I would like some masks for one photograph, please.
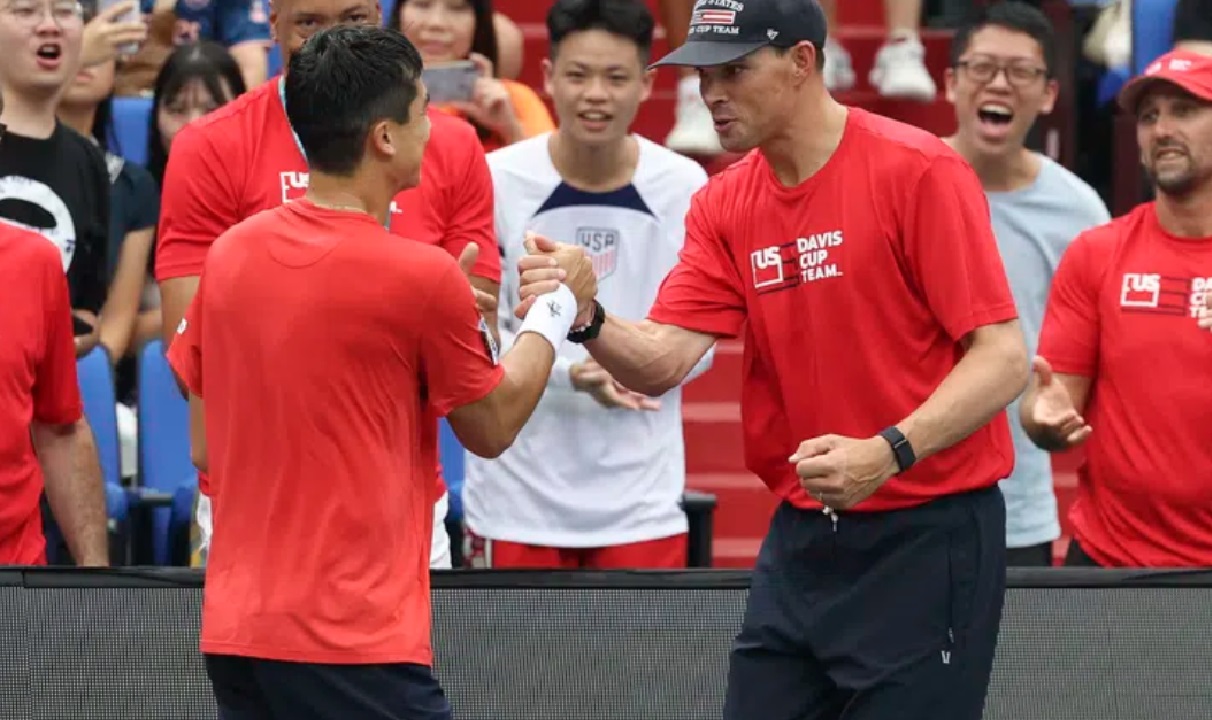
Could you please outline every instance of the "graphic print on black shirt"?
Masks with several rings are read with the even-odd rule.
[[[90,141],[64,125],[58,124],[48,139],[38,139],[6,133],[0,151],[0,221],[20,226],[43,235],[61,251],[68,280],[72,308],[98,313],[107,291],[106,272],[108,233],[109,178],[104,155]]]

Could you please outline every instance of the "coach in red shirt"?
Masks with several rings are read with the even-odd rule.
[[[197,286],[207,251],[216,238],[239,221],[303,196],[308,186],[307,162],[283,109],[283,80],[279,77],[259,86],[209,116],[191,124],[174,140],[164,182],[155,271],[163,294],[163,335],[167,346]],[[426,150],[420,185],[395,197],[387,223],[394,235],[440,247],[456,258],[468,243],[476,244],[479,250],[471,283],[494,299],[498,295],[500,276],[499,251],[494,232],[492,181],[481,145],[471,124],[436,110],[429,112],[432,136]],[[340,24],[379,26],[379,4],[368,0],[273,0],[269,17],[288,68],[290,57],[318,30]],[[446,509],[445,488],[435,463],[435,483],[437,488],[434,567],[450,567],[449,540],[441,523]],[[437,420],[425,430],[437,453],[438,429]],[[483,314],[496,335],[496,312]],[[205,473],[200,478],[203,494],[212,495]],[[210,503],[199,504],[203,513]]]
[[[826,26],[820,7],[808,0],[745,0],[744,4],[706,1],[695,13],[686,44],[657,64],[695,66],[724,149],[750,154],[712,178],[691,202],[681,260],[666,279],[647,321],[634,324],[597,309],[593,324],[581,333],[592,356],[623,385],[657,397],[680,382],[716,339],[745,333],[743,419],[747,466],[783,499],[757,560],[745,620],[732,653],[724,718],[731,720],[861,717],[865,720],[980,720],[994,655],[1005,581],[1005,508],[997,483],[1012,470],[1013,452],[1004,409],[1026,386],[1029,362],[980,183],[965,161],[933,134],[833,101],[822,80]],[[524,258],[523,295],[550,290],[540,258]]]
[[[1189,52],[1174,52],[1158,59],[1120,92],[1122,109],[1135,115],[1142,163],[1157,189],[1157,199],[1078,237],[1065,253],[1053,281],[1035,365],[1036,377],[1019,410],[1025,430],[1041,448],[1060,451],[1085,442],[1086,459],[1079,471],[1079,491],[1070,513],[1074,531],[1066,564],[1129,567],[1212,567],[1212,381],[1212,336],[1199,325],[1212,291],[1212,57]]]
[[[190,392],[194,462],[208,471],[215,496],[214,532],[206,574],[201,641],[222,718],[445,720],[450,707],[431,671],[429,566],[435,452],[426,432],[435,417],[446,416],[463,445],[478,455],[496,456],[510,444],[541,398],[557,350],[597,290],[592,264],[581,250],[571,250],[558,260],[567,284],[542,297],[522,323],[517,341],[497,365],[495,345],[478,312],[465,272],[445,250],[393,237],[384,227],[394,194],[421,181],[422,156],[431,128],[419,54],[403,35],[379,28],[337,27],[320,32],[292,59],[284,90],[285,108],[309,159],[310,186],[303,198],[245,220],[215,240],[193,301],[169,351],[169,360]],[[473,247],[461,256],[467,270],[475,259]]]
[[[104,487],[94,440],[83,413],[76,371],[76,355],[68,287],[59,250],[42,236],[0,221],[0,285],[7,300],[0,302],[0,565],[45,565],[47,544],[43,532],[40,504],[43,488],[77,566],[101,566],[108,565],[107,526]],[[3,146],[4,125],[0,124],[0,153]]]

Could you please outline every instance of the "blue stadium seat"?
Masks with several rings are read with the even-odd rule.
[[[92,429],[98,450],[103,477],[107,483],[121,486],[120,445],[116,414],[116,398],[113,374],[108,354],[103,346],[99,345],[77,362],[77,370],[85,415]]]
[[[112,101],[112,135],[117,144],[111,151],[131,162],[146,166],[149,129],[152,104],[152,99],[143,97],[114,97]]]
[[[448,519],[461,521],[463,517],[463,510],[461,493],[464,481],[466,452],[444,417],[440,422],[440,444],[439,448],[442,471],[449,497],[449,504]]]
[[[197,484],[197,474],[190,457],[188,404],[180,393],[173,373],[165,357],[162,342],[154,339],[143,347],[138,356],[138,442],[139,474],[142,487],[176,497],[180,488],[186,488],[191,496]],[[171,507],[160,507],[153,511],[153,560],[158,565],[169,565],[173,514]]]

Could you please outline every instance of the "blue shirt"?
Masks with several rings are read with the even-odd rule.
[[[1040,155],[1041,169],[1032,185],[1010,192],[988,192],[992,225],[1015,301],[1029,353],[1033,356],[1036,351],[1051,282],[1064,251],[1080,232],[1111,220],[1107,209],[1095,191],[1068,170],[1046,157]],[[1007,545],[1011,548],[1025,547],[1055,540],[1061,534],[1049,454],[1036,447],[1027,436],[1019,421],[1019,399],[1008,409],[1015,454],[1015,466],[1011,476],[1000,483],[1007,509]]]
[[[268,0],[177,0],[175,7],[177,22],[174,34],[174,43],[180,45],[200,41],[213,41],[228,47],[245,42],[270,40],[268,17]],[[150,14],[154,5],[154,0],[143,0],[143,13]]]

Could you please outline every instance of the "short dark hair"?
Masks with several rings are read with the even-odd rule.
[[[960,58],[967,50],[975,33],[987,27],[994,26],[1028,35],[1039,44],[1044,60],[1047,77],[1055,77],[1057,61],[1057,44],[1052,24],[1039,9],[1018,0],[1005,0],[977,10],[976,15],[960,27],[955,33],[952,40],[950,62],[952,67],[956,67]]]
[[[646,64],[651,53],[655,24],[653,16],[643,0],[556,0],[548,12],[546,22],[552,55],[557,54],[559,44],[571,34],[593,30],[601,30],[633,42],[639,51],[642,59]]]
[[[153,101],[148,123],[147,168],[162,187],[168,159],[158,119],[161,107],[175,102],[182,91],[193,81],[200,81],[217,106],[222,106],[246,92],[246,85],[238,64],[226,48],[213,42],[203,41],[176,47],[161,66],[153,84]],[[117,154],[127,149],[116,147]]]
[[[400,123],[408,122],[411,105],[417,96],[423,63],[417,49],[398,31],[369,26],[337,26],[323,30],[310,38],[299,52],[293,54],[284,81],[286,113],[307,157],[309,168],[331,175],[351,175],[361,163],[366,139],[373,125],[385,119]]]

